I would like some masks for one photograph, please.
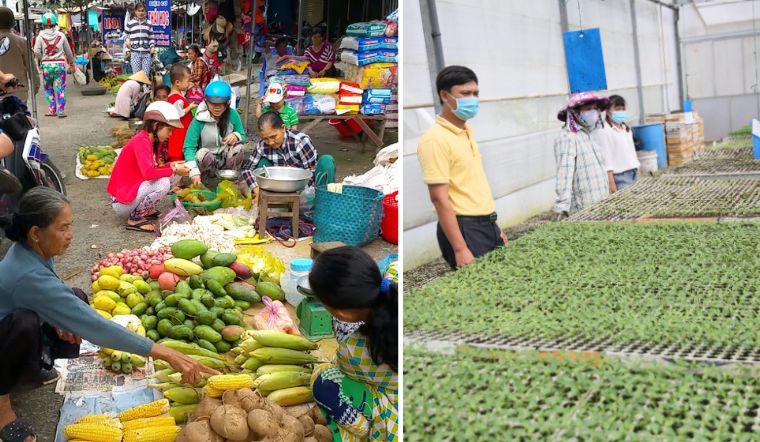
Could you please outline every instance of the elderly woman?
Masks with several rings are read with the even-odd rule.
[[[304,55],[310,60],[309,73],[311,77],[324,77],[330,75],[336,58],[335,52],[331,44],[326,42],[324,29],[319,28],[315,28],[311,35],[312,45],[306,49]]]
[[[135,112],[140,101],[148,98],[151,83],[148,77],[144,72],[141,71],[129,77],[127,81],[122,84],[118,90],[115,102],[115,110],[109,115],[112,117],[121,117],[127,119],[135,117],[142,118],[141,114],[136,116]]]
[[[2,226],[7,237],[14,242],[4,259],[0,263],[0,353],[3,357],[0,361],[0,438],[5,442],[35,441],[36,436],[32,428],[18,420],[11,406],[9,394],[38,387],[56,378],[57,374],[51,370],[55,358],[78,358],[81,338],[101,346],[164,360],[182,374],[183,382],[194,384],[200,381],[202,372],[216,373],[188,356],[133,333],[117,324],[102,317],[87,304],[83,291],[69,288],[55,273],[53,258],[65,254],[73,238],[73,211],[69,201],[61,194],[46,187],[35,187],[21,198],[18,209],[10,219],[3,220]]]

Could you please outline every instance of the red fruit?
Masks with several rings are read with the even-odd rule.
[[[228,267],[235,272],[238,278],[243,279],[247,279],[252,276],[252,272],[249,267],[245,265],[240,263],[234,262]]]
[[[178,276],[172,273],[168,272],[163,272],[165,273],[160,274],[158,278],[159,285],[162,290],[174,291],[177,284],[181,280]]]
[[[164,269],[164,265],[162,264],[155,264],[150,266],[149,271],[149,275],[151,279],[158,280],[159,276],[165,271]]]

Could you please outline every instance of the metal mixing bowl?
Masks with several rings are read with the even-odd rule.
[[[142,129],[144,125],[144,121],[136,120],[130,120],[128,123],[129,127],[133,130],[138,131]]]
[[[294,192],[300,192],[308,183],[311,178],[313,173],[309,170],[291,167],[267,167],[268,177],[266,175],[264,168],[259,168],[254,170],[256,181],[260,188],[267,191],[287,193]]]
[[[229,169],[225,169],[221,170],[217,170],[217,176],[220,178],[233,181],[238,180],[241,176],[241,172],[237,170]]]

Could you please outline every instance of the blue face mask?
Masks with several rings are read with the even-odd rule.
[[[464,121],[468,120],[476,116],[479,110],[479,98],[475,97],[463,97],[461,98],[455,98],[457,106],[456,109],[453,109],[453,113],[460,119]]]
[[[627,112],[625,111],[613,111],[611,114],[611,118],[614,123],[619,123],[617,124],[624,123],[627,119]]]

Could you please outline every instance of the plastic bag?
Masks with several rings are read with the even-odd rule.
[[[74,68],[74,72],[73,72],[76,83],[80,85],[86,85],[87,81],[87,79],[85,75],[79,67],[78,66]]]
[[[177,197],[174,201],[174,207],[161,215],[159,221],[159,231],[162,231],[172,223],[187,224],[192,223],[192,218]]]
[[[259,313],[254,316],[253,327],[259,330],[274,330],[300,336],[301,334],[298,328],[293,320],[290,316],[285,306],[279,301],[273,301],[270,297],[264,296],[261,301],[266,305]]]
[[[308,186],[301,192],[300,197],[300,211],[305,212],[312,209],[314,205],[315,193],[315,186]]]
[[[242,206],[246,210],[250,210],[252,203],[252,197],[250,194],[246,195],[242,195],[237,185],[231,181],[227,180],[223,180],[217,187],[217,194],[222,202],[221,208],[238,207]]]
[[[327,77],[323,78],[314,78],[310,80],[310,85],[306,90],[311,94],[334,94],[338,92],[340,87],[340,80],[334,78],[330,78]]]

